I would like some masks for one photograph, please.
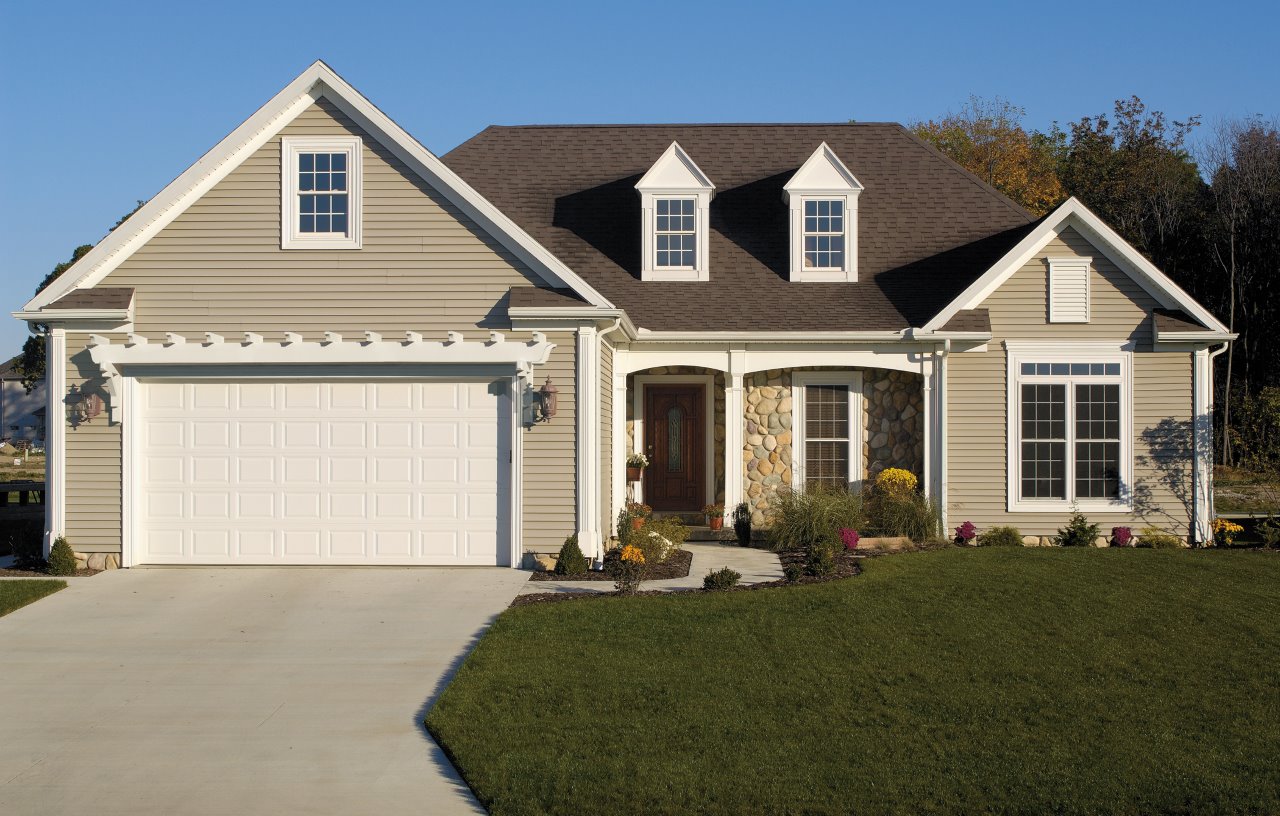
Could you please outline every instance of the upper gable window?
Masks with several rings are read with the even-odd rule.
[[[647,281],[704,281],[709,279],[708,250],[709,206],[715,187],[677,142],[673,142],[635,187],[642,198],[642,258],[641,279]]]
[[[361,140],[357,137],[287,137],[282,140],[282,249],[306,248],[357,249],[361,247]]]
[[[856,259],[856,221],[858,196],[863,188],[827,144],[823,142],[784,187],[784,196],[790,207],[790,280],[797,281],[853,282],[857,280]]]

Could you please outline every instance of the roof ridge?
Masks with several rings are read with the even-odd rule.
[[[650,123],[531,123],[510,125],[494,124],[487,125],[480,133],[490,130],[501,129],[598,129],[613,128],[624,129],[681,127],[688,128],[755,127],[779,128],[784,127],[852,127],[872,126],[887,127],[902,127],[901,123],[889,121],[847,122],[688,122]]]

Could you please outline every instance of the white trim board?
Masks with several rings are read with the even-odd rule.
[[[714,438],[715,374],[671,374],[653,375],[639,374],[633,376],[632,414],[633,420],[633,431],[632,452],[644,453],[644,411],[645,387],[650,384],[670,385],[679,384],[700,384],[704,386],[705,450],[704,460],[706,475],[705,504],[715,503],[716,495],[715,485]],[[644,482],[635,482],[635,501],[644,503]]]
[[[139,209],[130,219],[105,237],[75,265],[26,304],[23,311],[35,312],[74,289],[92,288],[317,100],[329,100],[553,287],[570,288],[594,306],[610,308],[609,301],[508,218],[441,161],[320,60],[315,62],[197,161]]]
[[[926,332],[939,330],[959,311],[976,308],[1047,245],[1052,239],[1069,227],[1075,228],[1120,270],[1132,278],[1163,307],[1182,309],[1213,331],[1225,334],[1230,331],[1202,306],[1172,281],[1076,198],[1072,197],[1061,205],[993,266],[923,327]]]

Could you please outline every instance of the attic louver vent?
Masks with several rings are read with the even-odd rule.
[[[1089,319],[1089,274],[1091,258],[1072,258],[1068,259],[1049,259],[1049,322],[1054,323],[1087,323]]]

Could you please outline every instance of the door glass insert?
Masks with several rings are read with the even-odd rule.
[[[683,471],[682,454],[683,447],[682,440],[684,413],[680,406],[676,405],[669,410],[667,416],[668,425],[667,432],[668,449],[667,454],[667,469],[670,473]]]

